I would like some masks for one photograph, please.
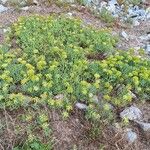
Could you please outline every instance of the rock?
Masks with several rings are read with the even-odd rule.
[[[61,1],[69,3],[75,3],[75,0],[61,0]]]
[[[140,39],[141,40],[143,41],[141,42],[145,41],[149,41],[150,39],[149,33],[148,35],[143,35],[139,37]]]
[[[135,142],[136,141],[138,137],[136,133],[131,130],[133,129],[127,129],[125,136],[126,139],[130,144]]]
[[[116,8],[115,5],[109,5],[107,8],[108,11],[112,13],[115,13]]]
[[[128,108],[127,108],[120,113],[120,117],[123,119],[124,118],[126,118],[130,120],[140,120],[142,117],[142,113],[139,108],[135,107],[136,106],[132,106]]]
[[[140,6],[135,5],[137,6],[129,7],[128,12],[128,18],[132,18],[142,20],[146,20],[147,13],[145,9],[144,11],[144,9],[139,7]]]
[[[8,8],[3,6],[4,5],[0,5],[0,13],[4,12],[8,10]]]
[[[134,93],[130,91],[130,93],[133,99],[137,99],[137,97]],[[141,48],[139,47],[135,47],[135,50],[139,50]]]
[[[54,99],[60,100],[64,99],[64,95],[63,94],[59,94],[55,96],[54,95]]]
[[[146,52],[150,53],[150,44],[147,44],[145,48]]]
[[[70,12],[65,15],[68,17],[72,17],[74,15]]]
[[[147,32],[147,35],[149,38],[150,41],[150,32]]]
[[[100,13],[104,7],[105,9],[107,6],[107,2],[103,1],[100,3],[100,8],[99,6],[98,10]]]
[[[146,15],[146,11],[143,9],[139,9],[137,13],[138,13],[139,16],[141,16],[145,17]]]
[[[140,122],[142,121],[137,121],[138,124],[143,131],[150,131],[150,123]]]
[[[39,4],[37,0],[33,0],[33,4],[38,5]]]
[[[146,16],[146,17],[149,21],[150,17],[150,8],[149,6],[146,10],[147,15]]]
[[[150,13],[148,13],[146,17],[149,21],[150,18]]]
[[[117,0],[110,0],[109,3],[109,4],[118,5],[118,4]]]
[[[29,10],[29,6],[25,6],[27,7],[23,7],[20,9],[26,11]]]
[[[140,22],[136,20],[133,20],[133,26],[139,26],[140,24]]]
[[[86,110],[87,109],[87,105],[82,103],[77,102],[75,105],[78,109],[82,110]]]
[[[134,7],[129,8],[128,11],[129,17],[133,17],[136,16],[137,18],[137,14],[133,8]]]
[[[5,33],[10,31],[12,29],[8,28],[4,28],[3,31]]]
[[[116,11],[116,7],[118,4],[116,0],[112,0],[108,2],[108,8],[107,8],[110,12],[115,13]]]
[[[97,95],[95,95],[92,97],[92,101],[97,104],[99,103],[99,100]]]
[[[128,34],[124,31],[122,31],[120,35],[125,39],[126,39],[128,42],[129,38]]]
[[[25,11],[29,10],[30,6],[28,5],[38,5],[39,4],[37,0],[31,0],[31,2],[29,4],[27,3],[28,4],[27,7],[25,3],[24,3],[22,8],[20,9]],[[27,0],[27,2],[28,2],[28,1]]]
[[[3,4],[4,4],[8,1],[6,0],[1,0],[0,2]]]
[[[23,7],[33,5],[38,5],[38,1],[36,0],[1,0],[2,2],[2,4],[7,4],[12,6],[16,6]]]
[[[106,7],[107,3],[108,2],[102,1],[100,4],[100,8]]]
[[[124,4],[122,3],[123,1],[120,2],[119,0],[106,0],[108,1],[104,0],[82,0],[83,4],[84,4],[90,8],[91,10],[95,10],[97,12],[95,13],[100,13],[102,10],[104,8],[109,11],[112,15],[112,16],[116,18],[117,17],[119,17],[120,21],[124,22],[125,21],[129,19],[136,19],[136,21],[134,21],[134,26],[138,26],[139,24],[140,19],[141,21],[148,20],[146,19],[150,18],[149,8],[145,9],[141,7],[140,7],[137,5],[130,4],[128,8],[127,9],[127,13],[125,12],[125,8],[126,9]],[[70,0],[65,0],[68,1]]]
[[[150,8],[149,6],[146,10],[147,13],[150,13]]]
[[[95,5],[99,5],[100,1],[98,0],[91,0],[91,2]]]

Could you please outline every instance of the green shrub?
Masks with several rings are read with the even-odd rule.
[[[13,149],[14,150],[52,150],[53,149],[51,144],[44,144],[37,139],[33,139],[30,143],[30,141],[27,141],[26,144],[25,142],[23,146],[18,146]]]
[[[51,17],[34,16],[26,18],[21,18],[18,22],[13,25],[12,30],[7,40],[15,39],[19,48],[15,50],[11,50],[7,52],[3,50],[0,51],[0,101],[1,107],[5,106],[12,109],[16,109],[20,107],[27,107],[31,105],[47,104],[51,108],[60,108],[64,110],[63,114],[64,118],[68,117],[70,111],[72,111],[74,105],[78,100],[88,105],[87,117],[95,120],[99,120],[103,118],[109,118],[113,120],[111,113],[112,111],[107,104],[109,102],[116,106],[124,106],[132,101],[133,97],[132,96],[133,92],[137,97],[145,100],[150,98],[149,92],[150,80],[150,61],[139,57],[129,52],[117,52],[111,55],[114,51],[115,39],[113,38],[108,30],[97,30],[90,27],[82,27],[85,25],[80,21],[62,17]],[[93,97],[100,93],[104,103],[104,107],[100,107],[95,101]],[[63,94],[62,100],[56,100],[55,95]],[[94,59],[102,55],[104,60]],[[88,54],[92,59],[89,60]]]

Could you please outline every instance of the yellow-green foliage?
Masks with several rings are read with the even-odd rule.
[[[109,23],[114,23],[115,19],[112,15],[111,12],[110,12],[105,8],[103,8],[100,13],[99,15],[100,19],[102,19],[104,22]]]
[[[133,97],[133,93],[137,95],[142,100],[148,100],[150,97],[150,88],[149,90],[150,84],[150,61],[146,59],[143,59],[138,56],[133,55],[131,52],[125,52],[119,51],[114,55],[116,56],[112,55],[110,56],[106,59],[102,61],[99,61],[91,63],[92,66],[90,67],[91,71],[88,72],[95,74],[98,73],[100,77],[100,89],[102,94],[103,92],[103,98],[108,101],[109,101],[114,104],[119,106],[121,105],[125,105],[131,102]]]
[[[75,102],[82,101],[88,105],[88,117],[99,119],[101,116],[101,108],[96,104],[92,97],[98,93],[101,93],[103,99],[117,106],[124,106],[132,101],[132,97],[131,92],[144,99],[149,99],[150,75],[150,62],[137,56],[135,56],[128,52],[117,52],[112,55],[111,54],[114,50],[114,46],[116,42],[109,31],[105,30],[97,30],[90,27],[86,27],[81,21],[62,17],[51,17],[32,16],[34,17],[22,18],[16,23],[12,27],[11,33],[7,39],[8,40],[16,39],[19,49],[8,51],[1,49],[0,52],[0,103],[1,107],[4,106],[14,109],[20,107],[26,107],[31,105],[46,104],[52,108],[64,108],[63,116],[68,117],[68,112],[72,110]],[[105,60],[90,60],[85,56],[92,54],[90,53],[101,55],[106,54],[108,55]],[[63,100],[55,100],[54,95],[63,94]],[[109,112],[109,107],[105,105],[104,110]]]

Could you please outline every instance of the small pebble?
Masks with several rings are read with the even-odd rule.
[[[78,109],[85,110],[87,109],[87,105],[82,103],[77,102],[75,105]]]
[[[129,39],[129,38],[128,34],[124,31],[122,31],[121,34],[122,37],[128,41]]]
[[[136,20],[133,21],[133,26],[139,26],[140,24],[140,22]]]
[[[136,133],[131,130],[133,129],[127,129],[127,131],[126,136],[125,134],[126,139],[130,144],[135,142],[137,139],[138,138]]]

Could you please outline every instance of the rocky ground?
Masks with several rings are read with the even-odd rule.
[[[137,51],[142,48],[147,52],[145,53],[150,53],[150,0],[145,1],[137,7],[134,7],[138,5],[131,5],[127,10],[128,13],[125,16],[122,10],[125,5],[118,5],[117,1],[108,1],[110,2],[102,1],[90,0],[83,6],[76,4],[72,3],[64,6],[52,3],[47,5],[43,1],[31,1],[30,5],[24,3],[20,5],[16,4],[15,6],[10,4],[8,0],[1,0],[0,7],[0,44],[4,43],[4,39],[5,33],[9,30],[9,26],[14,22],[21,16],[27,16],[35,14],[49,15],[54,13],[59,14],[63,14],[69,17],[76,17],[82,19],[85,23],[96,27],[97,28],[107,27],[110,26],[112,30],[112,34],[119,36],[119,40],[117,48],[124,50],[131,48],[133,48]],[[88,124],[82,118],[82,111],[78,109],[82,109],[81,104],[77,105],[77,109],[72,115],[69,120],[65,121],[61,120],[59,112],[51,112],[52,126],[54,131],[55,147],[56,150],[65,150],[69,149],[74,145],[78,145],[78,148],[82,150],[99,150],[98,143],[101,143],[102,147],[100,148],[109,149],[121,149],[128,150],[132,149],[141,150],[150,150],[150,104],[148,103],[139,104],[137,100],[133,105],[128,107],[125,109],[120,111],[120,116],[121,118],[125,116],[130,120],[130,124],[126,128],[121,128],[119,124],[117,123],[104,130],[101,137],[94,141],[87,140]],[[113,26],[108,23],[106,23],[97,17],[97,13],[93,13],[93,10],[99,13],[103,7],[109,10],[115,18],[115,22]],[[132,23],[124,23],[128,18],[128,17],[132,19]]]

